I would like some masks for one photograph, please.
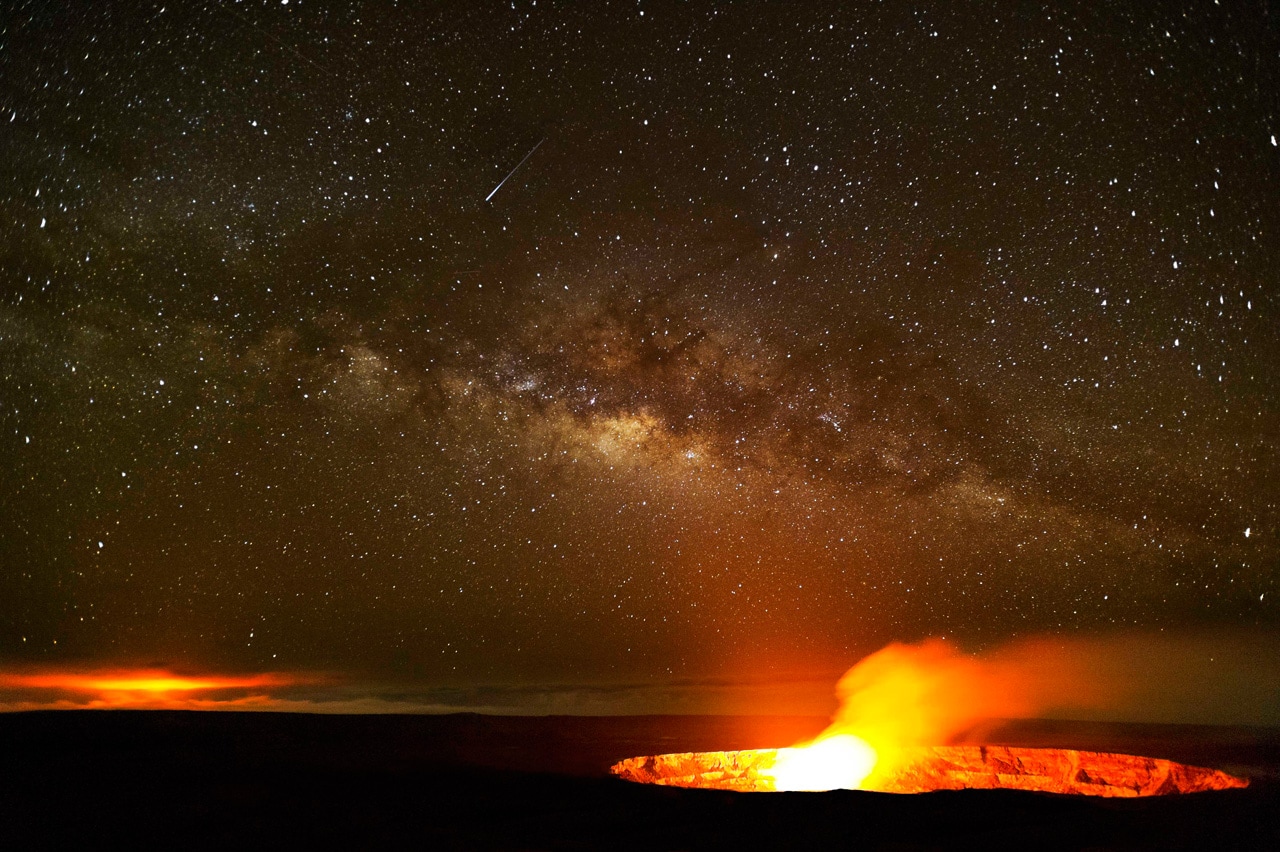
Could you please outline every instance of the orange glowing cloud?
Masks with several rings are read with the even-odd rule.
[[[62,708],[210,709],[266,708],[275,702],[270,693],[270,689],[307,682],[305,678],[275,673],[244,675],[184,675],[158,669],[114,669],[94,671],[46,671],[30,673],[0,673],[0,691],[18,693],[19,700],[8,705],[13,709]]]
[[[1029,717],[1056,706],[1096,706],[1113,697],[1114,691],[1092,680],[1080,649],[1042,640],[1011,645],[983,657],[966,655],[944,640],[932,639],[913,645],[894,643],[863,659],[841,678],[836,689],[841,704],[830,726],[814,740],[783,751],[770,773],[777,789],[809,789],[858,788],[894,776],[909,759],[913,749],[945,745],[976,726],[1001,718]]]

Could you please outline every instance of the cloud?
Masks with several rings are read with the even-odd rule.
[[[181,674],[158,668],[108,668],[104,669],[50,669],[16,672],[0,672],[0,710],[55,709],[257,709],[269,707],[276,700],[271,693],[290,687],[315,681],[315,677],[280,673],[234,674]]]
[[[990,722],[1015,718],[1057,718],[1160,723],[1263,725],[1280,723],[1280,663],[1274,662],[1279,637],[1219,632],[1175,636],[1131,633],[1067,638],[1036,636],[1014,641],[979,654],[966,654],[952,644],[936,638],[913,644],[893,643],[858,662],[839,681],[835,689],[841,702],[831,729],[900,744],[942,745]]]

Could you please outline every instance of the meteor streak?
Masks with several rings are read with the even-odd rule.
[[[542,137],[533,147],[521,160],[499,183],[489,194],[485,199],[486,203],[491,199],[505,183],[532,155],[545,140],[546,137]]]

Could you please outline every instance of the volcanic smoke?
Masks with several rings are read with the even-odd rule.
[[[1121,700],[1124,687],[1107,679],[1089,679],[1088,655],[1073,646],[1046,641],[1023,642],[983,657],[967,656],[945,641],[932,639],[916,645],[892,644],[858,662],[836,684],[840,706],[830,726],[814,739],[789,748],[677,754],[634,758],[617,763],[611,770],[624,779],[660,784],[754,791],[861,789],[889,792],[921,792],[938,789],[1007,788],[1105,796],[1143,796],[1247,786],[1247,782],[1216,770],[1187,766],[1163,759],[1071,750],[952,745],[956,739],[998,719],[1030,717],[1055,708],[1101,708]]]

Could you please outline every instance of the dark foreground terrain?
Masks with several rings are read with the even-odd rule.
[[[708,717],[630,717],[342,716],[114,711],[0,714],[0,849],[61,848],[235,848],[758,849],[1280,849],[1280,733],[1275,730],[1036,723],[1017,723],[987,734],[992,742],[1130,752],[1223,768],[1253,779],[1248,790],[1122,801],[1008,791],[961,791],[910,796],[859,792],[750,794],[640,786],[607,777],[611,762],[639,754],[784,745],[821,729],[823,719]]]

